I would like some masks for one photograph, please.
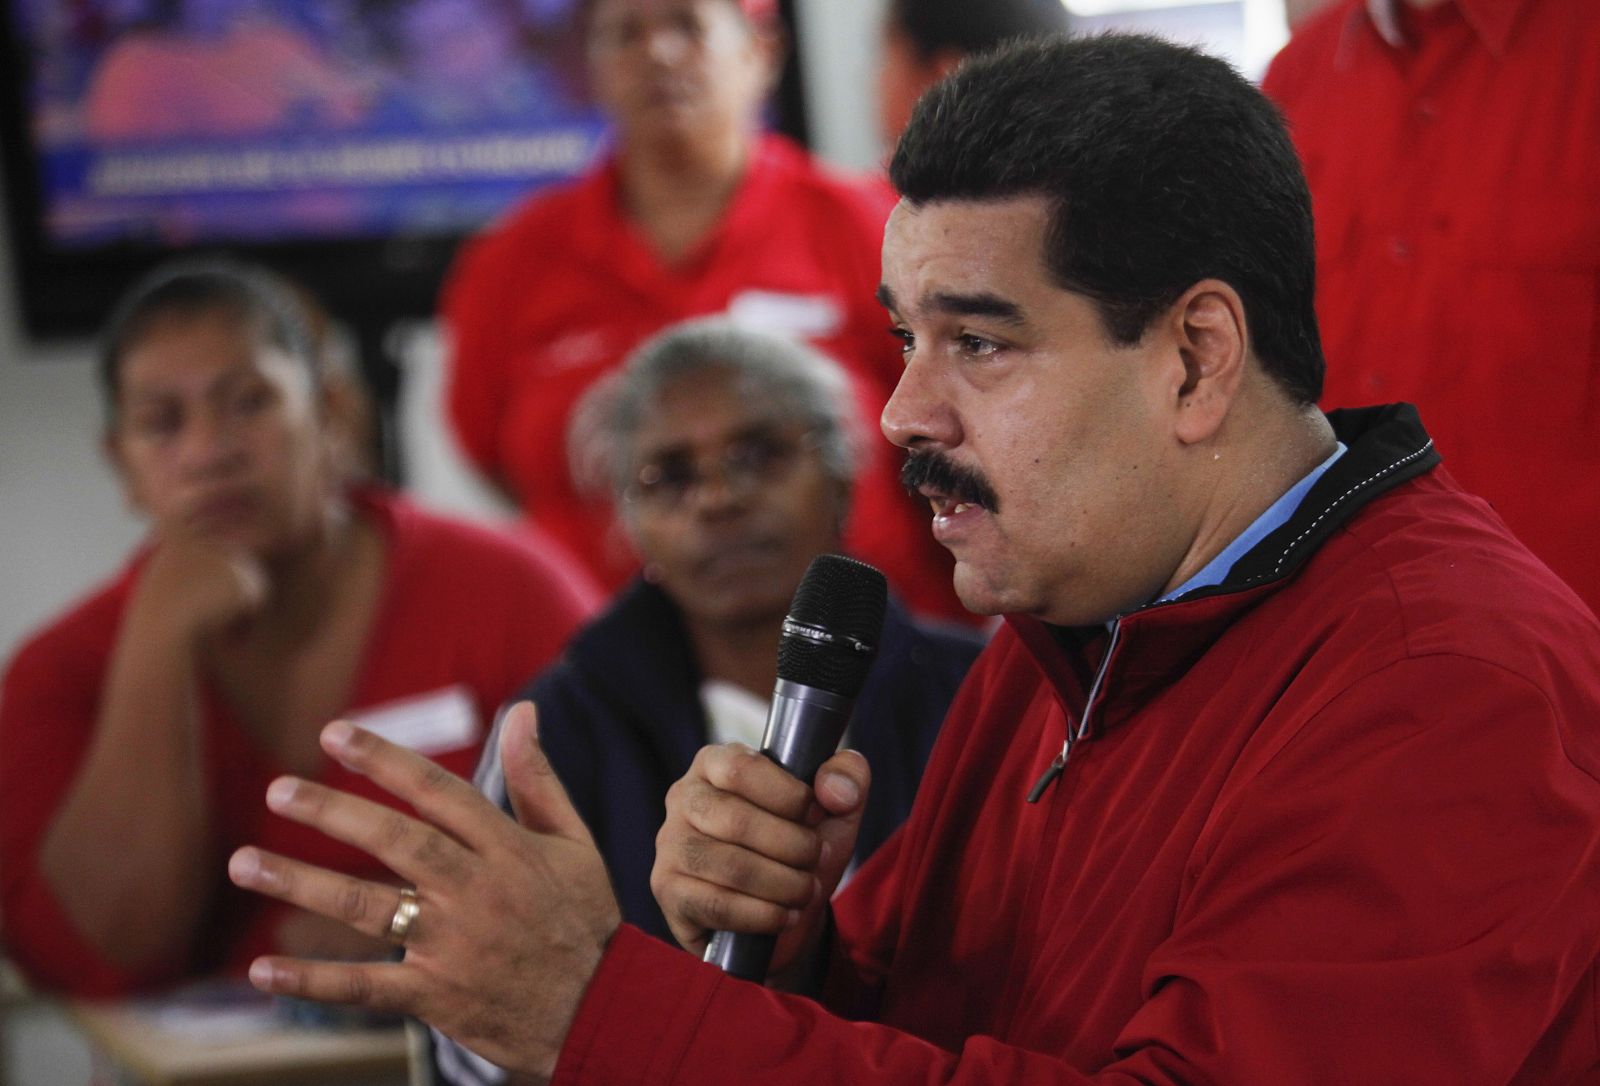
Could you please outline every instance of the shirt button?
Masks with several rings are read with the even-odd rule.
[[[1411,260],[1413,253],[1412,243],[1404,236],[1395,236],[1390,239],[1389,247],[1391,258],[1395,264],[1408,264]]]
[[[1416,104],[1415,113],[1417,119],[1423,122],[1431,122],[1437,118],[1437,107],[1431,99],[1422,99]]]

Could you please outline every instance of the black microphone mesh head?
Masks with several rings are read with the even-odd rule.
[[[886,607],[887,587],[884,575],[871,565],[841,555],[821,555],[814,559],[795,593],[778,651],[778,678],[825,690],[843,697],[854,698],[864,683],[880,639]],[[807,631],[819,631],[825,636],[817,637]]]

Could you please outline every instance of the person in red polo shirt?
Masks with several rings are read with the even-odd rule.
[[[346,484],[342,403],[320,355],[303,303],[291,285],[250,264],[209,262],[168,265],[134,288],[111,321],[99,364],[107,410],[105,448],[130,504],[150,522],[149,537],[112,577],[27,639],[0,676],[0,894],[5,948],[33,987],[76,997],[119,997],[243,967],[267,947],[325,958],[381,957],[388,948],[302,910],[266,906],[224,884],[217,859],[242,842],[268,838],[298,857],[380,879],[393,877],[371,858],[262,813],[256,798],[270,780],[293,766],[337,787],[370,787],[319,750],[315,734],[331,714],[352,715],[451,772],[471,772],[501,702],[556,658],[599,601],[589,579],[532,536],[518,538],[431,514],[384,487]]]
[[[881,180],[849,179],[830,173],[790,141],[758,131],[759,113],[776,69],[779,48],[772,3],[755,0],[597,0],[584,6],[589,65],[599,100],[614,122],[614,150],[597,168],[574,183],[541,193],[466,247],[446,285],[441,306],[451,342],[447,398],[450,418],[467,456],[543,529],[575,553],[608,588],[622,585],[637,566],[603,500],[582,497],[573,486],[564,438],[570,413],[581,394],[651,333],[685,318],[723,313],[742,325],[801,336],[839,361],[851,375],[863,425],[873,426],[901,370],[899,351],[874,300],[882,227],[895,197]],[[969,619],[950,591],[949,561],[932,541],[924,516],[898,485],[898,459],[876,442],[865,442],[866,459],[845,541],[851,552],[884,569],[913,611]]]
[[[1301,25],[1265,76],[1264,88],[1285,112],[1312,190],[1318,247],[1318,313],[1330,366],[1323,404],[1329,408],[1396,398],[1418,402],[1449,468],[1467,487],[1488,499],[1516,534],[1578,592],[1591,609],[1600,610],[1600,567],[1589,548],[1600,522],[1600,239],[1600,18],[1589,0],[1338,0]]]

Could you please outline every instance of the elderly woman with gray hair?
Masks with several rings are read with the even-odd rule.
[[[608,485],[644,569],[607,610],[574,637],[564,657],[521,694],[538,704],[541,744],[604,855],[626,920],[665,939],[671,936],[649,888],[656,833],[664,817],[664,796],[706,743],[736,741],[758,747],[776,674],[776,649],[788,603],[813,556],[838,550],[840,527],[848,508],[855,458],[845,378],[831,361],[798,342],[712,320],[678,324],[640,347],[610,382],[596,389],[573,418],[572,461],[589,485]],[[944,711],[982,643],[972,632],[915,623],[891,600],[877,661],[856,706],[846,742],[868,758],[874,779],[856,850],[858,861],[880,845],[906,816]],[[503,802],[504,787],[497,766],[487,765],[479,781]]]

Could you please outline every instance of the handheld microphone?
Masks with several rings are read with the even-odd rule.
[[[813,560],[795,593],[778,648],[778,678],[760,751],[798,779],[811,784],[820,765],[835,752],[843,736],[854,703],[875,656],[886,609],[887,586],[882,572],[869,565],[840,555],[821,555]],[[776,942],[774,935],[717,931],[708,944],[704,958],[732,976],[759,982],[765,979]]]

